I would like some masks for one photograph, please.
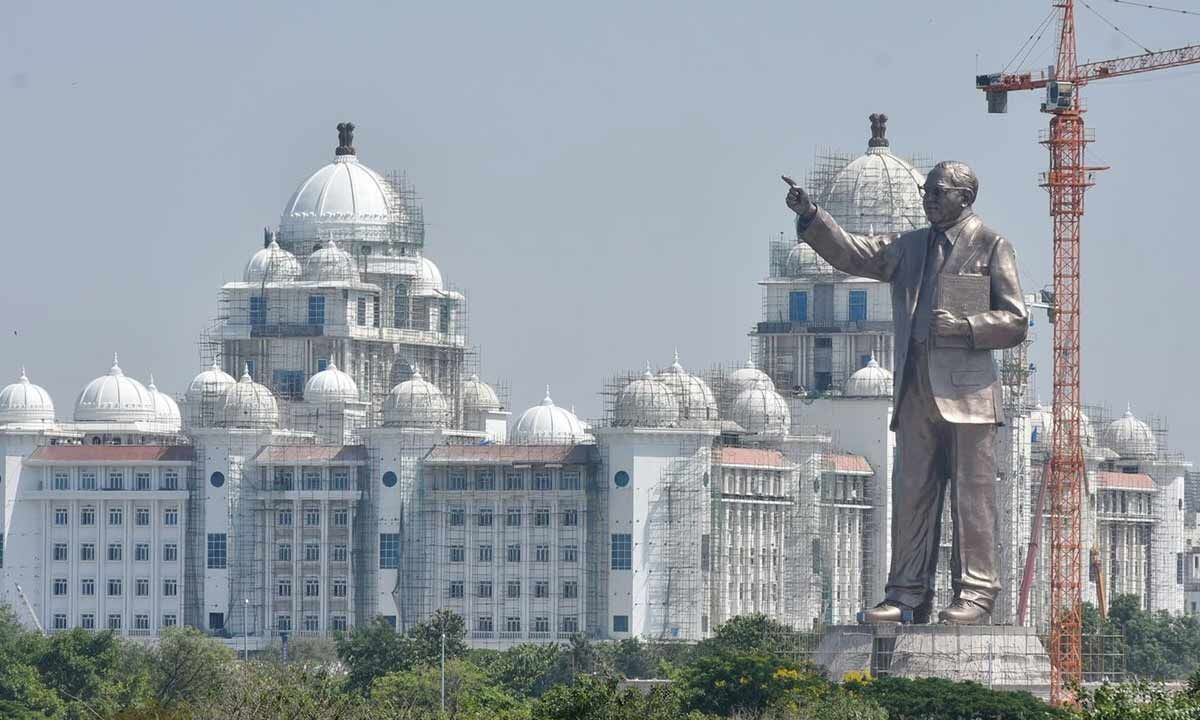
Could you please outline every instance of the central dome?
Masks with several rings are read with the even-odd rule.
[[[299,185],[286,205],[281,218],[281,227],[289,229],[316,227],[329,222],[369,224],[385,224],[388,220],[394,204],[389,184],[383,176],[359,162],[355,155],[340,155],[332,162],[319,169]]]
[[[512,442],[522,444],[574,444],[586,442],[591,439],[584,425],[574,413],[564,408],[557,406],[551,398],[547,387],[545,397],[541,403],[526,410],[515,424],[512,433]]]
[[[893,154],[886,136],[887,115],[871,115],[872,136],[866,153],[852,161],[834,175],[825,188],[814,188],[817,204],[825,209],[848,231],[861,234],[902,232],[926,226],[920,191],[925,176],[909,162]]]

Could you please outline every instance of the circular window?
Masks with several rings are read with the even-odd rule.
[[[622,470],[617,472],[614,477],[614,482],[617,487],[625,487],[629,484],[630,480],[629,474],[625,471]]]
[[[222,487],[225,483],[225,476],[220,472],[214,472],[210,477],[210,482],[212,486],[218,488]]]
[[[395,473],[390,471],[384,473],[382,480],[383,485],[390,488],[395,486],[397,483],[397,477]]]

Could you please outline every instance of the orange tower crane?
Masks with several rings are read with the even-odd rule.
[[[1200,62],[1200,45],[1077,65],[1074,0],[1054,0],[1053,7],[1058,9],[1060,28],[1056,65],[1040,72],[1000,73],[976,76],[976,87],[986,93],[989,113],[1006,113],[1008,91],[1045,89],[1047,95],[1040,109],[1050,115],[1049,130],[1040,141],[1049,148],[1050,164],[1040,183],[1048,189],[1053,229],[1053,401],[1054,427],[1049,473],[1044,479],[1049,499],[1051,582],[1049,653],[1051,664],[1051,699],[1057,704],[1072,702],[1070,687],[1083,681],[1081,572],[1084,560],[1081,544],[1082,495],[1085,467],[1080,438],[1080,225],[1084,210],[1084,192],[1091,184],[1089,172],[1103,168],[1085,166],[1084,149],[1087,141],[1079,90],[1089,82]]]

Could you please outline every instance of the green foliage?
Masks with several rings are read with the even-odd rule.
[[[724,651],[788,652],[796,647],[801,634],[790,627],[759,613],[734,617],[717,627],[713,638],[702,643],[702,647]]]
[[[446,718],[452,720],[484,719],[517,720],[528,717],[528,708],[495,684],[484,672],[465,659],[447,660],[445,675],[446,701]],[[440,667],[426,665],[416,669],[390,674],[377,679],[372,686],[370,696],[372,705],[389,716],[423,718],[436,716],[440,713],[441,693],[441,680]]]
[[[556,686],[533,704],[532,720],[678,720],[685,717],[678,693],[672,688],[656,689],[644,694],[634,689],[620,690],[617,679],[580,676],[574,684]]]
[[[358,693],[347,692],[342,679],[324,669],[309,665],[250,662],[241,665],[221,694],[194,717],[206,720],[274,720],[278,718],[293,720],[366,720],[380,717]]]
[[[814,701],[792,708],[781,716],[781,720],[888,720],[888,713],[878,704],[870,699],[844,689],[838,688]]]
[[[291,638],[288,643],[288,662],[311,665],[332,666],[339,662],[336,639],[312,638]],[[282,663],[282,643],[274,639],[270,645],[252,654],[255,659],[266,662]]]
[[[138,646],[125,643],[111,632],[89,633],[81,628],[53,635],[46,642],[44,650],[36,660],[36,666],[44,683],[55,691],[64,702],[66,717],[76,718],[114,715],[123,708],[132,707],[149,700],[150,694],[144,654]]]
[[[704,652],[680,670],[677,677],[686,706],[697,711],[723,716],[739,713],[757,714],[771,708],[783,709],[796,708],[821,698],[830,687],[810,666],[758,651],[733,650],[725,652]]]
[[[492,654],[485,662],[478,665],[484,669],[491,681],[497,684],[507,693],[516,698],[538,698],[554,685],[570,683],[573,679],[567,668],[567,661],[558,645],[521,644],[502,652]]]
[[[1186,678],[1200,666],[1200,618],[1188,615],[1174,616],[1164,612],[1145,612],[1139,609],[1140,603],[1136,596],[1124,595],[1114,598],[1107,619],[1101,617],[1092,605],[1084,605],[1084,641],[1091,641],[1098,636],[1111,636],[1106,640],[1113,645],[1106,649],[1110,658],[1124,656],[1125,664],[1123,668],[1101,668],[1105,671],[1121,669],[1134,677],[1157,680],[1180,680]],[[1085,648],[1085,659],[1093,665],[1102,659],[1099,653]],[[1096,677],[1096,668],[1086,667],[1090,675]]]
[[[1029,693],[991,690],[973,682],[954,682],[937,678],[910,679],[885,676],[865,683],[847,683],[846,688],[882,706],[893,720],[959,720],[963,718],[977,718],[991,720],[1067,720],[1073,716],[1066,711],[1051,707]]]
[[[416,624],[401,636],[388,622],[380,618],[369,624],[357,626],[347,635],[338,638],[336,645],[337,655],[349,669],[348,686],[351,690],[366,694],[375,680],[390,673],[406,671],[418,666],[440,662],[443,629],[446,635],[446,659],[452,659],[466,655],[465,625],[461,617],[452,611],[443,609],[434,614],[428,621]]]
[[[145,656],[149,677],[150,693],[160,707],[169,707],[179,705],[195,708],[205,707],[223,690],[233,669],[234,653],[223,644],[193,628],[171,628],[163,632],[158,643],[147,651]]]
[[[1081,714],[1087,720],[1200,720],[1200,702],[1189,692],[1173,693],[1163,685],[1139,681],[1118,685],[1106,684],[1091,690],[1085,689],[1078,694]]]

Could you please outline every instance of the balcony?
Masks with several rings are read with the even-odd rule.
[[[757,323],[753,330],[754,334],[762,335],[783,334],[825,334],[890,332],[894,329],[892,321],[845,321],[830,323],[819,323],[812,321],[763,321]]]

